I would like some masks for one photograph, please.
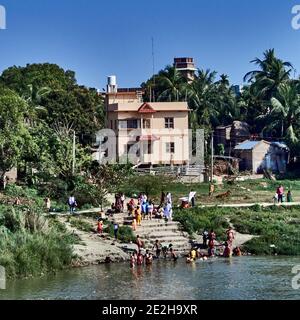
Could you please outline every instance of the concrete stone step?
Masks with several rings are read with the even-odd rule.
[[[152,239],[157,238],[157,239],[164,238],[168,238],[173,239],[178,238],[187,240],[187,239],[182,233],[177,231],[178,232],[167,232],[161,231],[163,232],[157,231],[159,232],[144,233],[140,233],[141,238],[143,236],[148,239]]]
[[[171,221],[167,223],[163,222],[154,222],[146,221],[142,221],[141,226],[138,227],[142,227],[147,228],[164,227],[168,227],[172,226],[178,228],[181,226],[178,222]]]
[[[168,228],[162,227],[164,228],[157,228],[151,229],[153,228],[148,228],[144,229],[140,228],[137,229],[136,234],[142,235],[140,234],[147,235],[159,232],[170,233],[180,233],[181,235],[181,231],[176,228]]]
[[[162,239],[161,242],[162,244],[167,245],[171,244],[175,247],[181,247],[190,248],[191,246],[189,242],[180,240]],[[155,240],[145,240],[144,242],[145,246],[153,246],[155,244]]]

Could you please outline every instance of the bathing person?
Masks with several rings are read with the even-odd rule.
[[[209,256],[214,256],[215,254],[215,246],[214,242],[216,238],[216,235],[213,229],[212,229],[209,234],[208,237],[209,241],[208,246],[209,247],[208,252]]]
[[[177,261],[178,257],[174,249],[171,247],[170,250],[170,256],[173,261]]]
[[[135,254],[133,254],[135,253],[131,254],[130,259],[130,268],[135,268],[136,260]]]
[[[162,245],[159,240],[156,240],[154,245],[152,249],[153,251],[155,248],[156,255],[157,260],[159,257],[160,257],[162,249]]]
[[[143,248],[144,244],[139,235],[137,235],[136,240],[136,244],[138,248],[138,252],[140,252],[141,248]]]
[[[144,261],[144,257],[142,253],[141,252],[140,250],[137,256],[137,265],[139,266],[143,265]]]
[[[240,247],[236,247],[233,251],[233,255],[236,256],[241,256],[242,254]]]
[[[197,252],[194,247],[191,251],[190,255],[192,260],[195,261],[196,261],[197,256]]]
[[[230,227],[226,232],[227,238],[227,242],[230,248],[232,247],[233,241],[235,237],[234,236],[234,230]]]
[[[153,257],[151,253],[150,254],[149,250],[146,250],[145,259],[146,266],[147,265],[151,265],[153,261]]]
[[[223,256],[227,258],[231,257],[231,250],[229,246],[228,242],[225,242],[225,248],[223,254]]]
[[[191,258],[191,254],[189,253],[186,259],[186,263],[190,263],[194,260]]]

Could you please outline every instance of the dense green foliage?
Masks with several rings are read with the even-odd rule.
[[[191,234],[198,233],[202,233],[204,229],[208,230],[212,228],[216,231],[217,236],[217,240],[222,241],[225,239],[225,232],[229,225],[227,219],[229,219],[239,233],[250,234],[257,236],[248,242],[243,246],[246,251],[254,254],[263,255],[269,254],[290,255],[300,255],[300,228],[299,224],[300,220],[299,208],[289,208],[277,207],[263,208],[257,205],[252,208],[247,209],[225,208],[208,208],[202,209],[200,208],[188,210],[177,210],[174,216],[175,220],[181,222],[185,230]]]
[[[187,101],[191,110],[190,121],[192,129],[205,128],[208,134],[217,126],[231,124],[234,120],[245,121],[250,125],[251,134],[268,139],[285,140],[291,149],[293,155],[299,155],[300,121],[300,80],[292,78],[293,66],[289,63],[277,58],[273,49],[265,51],[263,59],[256,58],[252,62],[258,68],[246,74],[244,80],[246,84],[240,94],[236,93],[227,76],[223,74],[216,80],[217,72],[208,70],[198,70],[194,80],[189,81],[181,76],[180,72],[170,65],[141,85],[146,89],[146,98],[155,101]]]
[[[225,233],[227,228],[228,230],[229,225],[224,216],[225,210],[218,208],[207,208],[205,209],[192,209],[186,210],[177,209],[174,214],[174,219],[182,224],[184,230],[191,235],[195,233],[202,234],[203,231],[209,231],[213,229],[217,235],[218,239],[223,240],[225,239]]]
[[[136,237],[133,232],[131,227],[127,226],[119,226],[118,232],[117,236],[118,240],[124,243],[128,243],[132,242],[136,240]],[[109,222],[106,223],[110,224],[108,226],[108,230],[111,237],[114,237],[114,231],[113,224]]]
[[[16,207],[0,205],[0,265],[4,266],[9,277],[25,277],[36,276],[55,271],[68,267],[71,263],[73,255],[71,246],[75,240],[62,226],[56,223],[50,222],[42,216],[42,210],[38,207],[31,204],[28,206]]]

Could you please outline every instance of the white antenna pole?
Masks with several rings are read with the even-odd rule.
[[[154,43],[154,39],[152,36],[152,62],[153,66],[152,64],[153,70],[152,69],[153,73],[153,97],[151,93],[151,95],[153,99],[153,102],[155,102],[155,90],[154,92],[155,88],[155,58]]]

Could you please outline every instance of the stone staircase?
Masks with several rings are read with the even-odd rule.
[[[145,244],[145,249],[151,250],[156,240],[159,240],[163,245],[167,245],[172,244],[174,248],[178,254],[183,255],[189,252],[191,248],[190,240],[189,235],[181,230],[181,226],[179,222],[172,221],[166,222],[162,219],[153,219],[151,220],[143,220],[142,225],[137,227],[135,234],[141,237]],[[113,219],[114,220],[121,225],[132,225],[132,218],[125,214],[116,214]]]

